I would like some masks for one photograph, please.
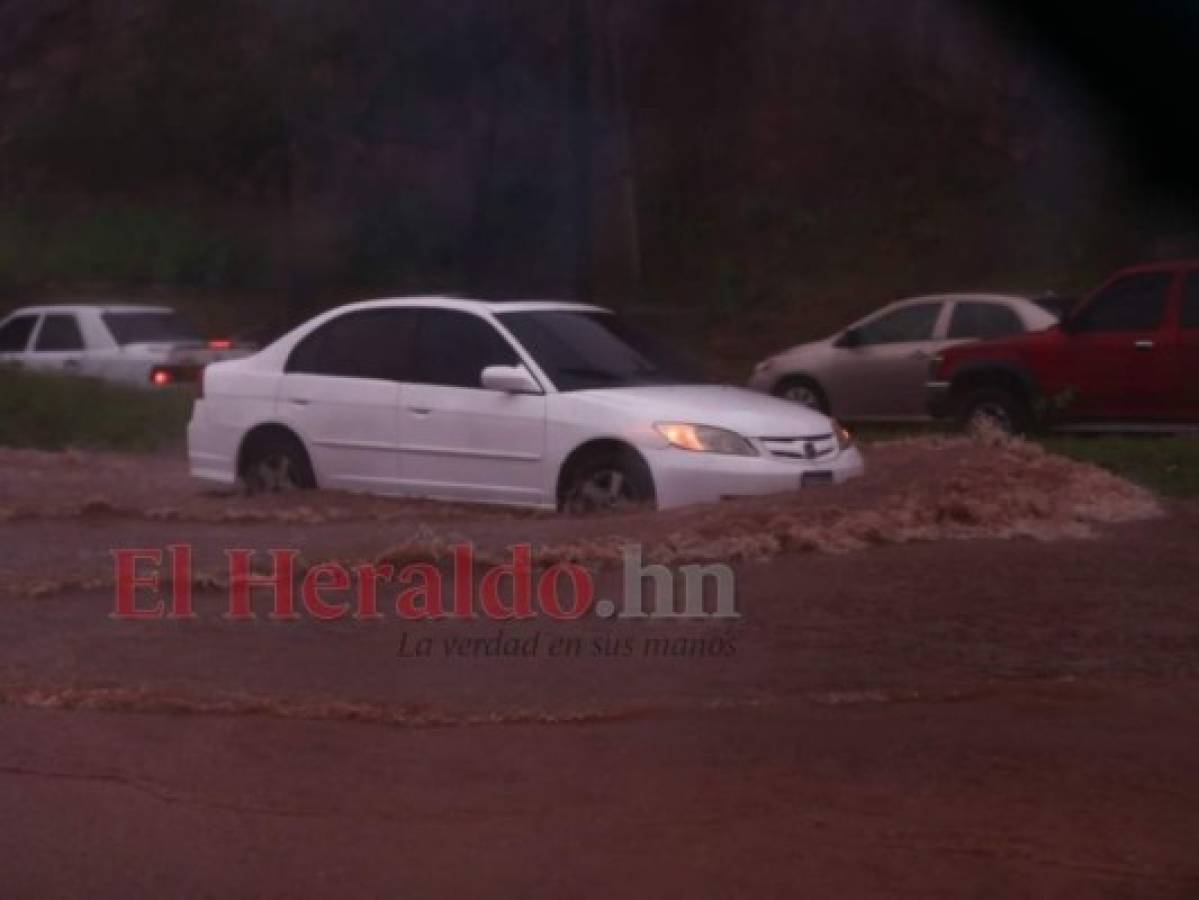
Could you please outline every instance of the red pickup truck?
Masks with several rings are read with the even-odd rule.
[[[1087,430],[1172,430],[1181,425],[1199,425],[1199,260],[1138,266],[1120,271],[1070,311],[1058,326],[1039,332],[952,347],[932,360],[925,399],[934,418],[951,419],[968,426],[985,419],[1012,433],[1039,426]]]

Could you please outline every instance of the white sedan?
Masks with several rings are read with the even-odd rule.
[[[247,351],[234,346],[230,341],[205,341],[188,322],[170,307],[100,303],[30,306],[15,310],[0,321],[0,364],[36,371],[87,376],[145,387],[160,387],[194,380],[203,366],[216,360],[245,355]]]
[[[657,342],[612,313],[593,306],[553,302],[489,302],[441,298],[414,298],[357,303],[325,312],[252,356],[207,367],[188,432],[191,472],[199,479],[231,486],[240,479],[253,489],[315,487],[460,501],[493,502],[581,513],[637,503],[666,508],[730,497],[792,491],[811,484],[839,482],[863,473],[863,460],[846,431],[820,412],[739,388],[706,384],[687,374]]]

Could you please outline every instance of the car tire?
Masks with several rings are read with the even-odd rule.
[[[652,474],[643,459],[632,450],[622,451],[612,449],[601,451],[585,456],[572,466],[564,482],[559,501],[560,511],[573,515],[581,516],[607,512],[616,512],[653,504],[655,496]]]
[[[312,489],[316,487],[316,481],[308,455],[300,441],[293,436],[281,433],[272,433],[251,439],[251,443],[245,452],[240,474],[241,479],[248,493],[274,493],[302,489]]]
[[[1027,404],[1012,392],[1001,388],[979,388],[970,391],[963,397],[958,409],[958,422],[962,429],[971,432],[982,429],[988,425],[1008,435],[1022,435],[1028,430],[1031,417]]]
[[[829,411],[829,406],[826,394],[818,383],[813,379],[805,377],[789,377],[782,380],[774,387],[773,394],[777,397],[803,405],[827,415]]]

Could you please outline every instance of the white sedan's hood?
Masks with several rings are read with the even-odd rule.
[[[706,425],[732,430],[746,437],[791,437],[825,435],[832,433],[831,421],[827,416],[800,405],[756,392],[732,386],[685,385],[681,386],[651,386],[590,390],[577,393],[576,397],[628,415],[653,421],[667,421]]]

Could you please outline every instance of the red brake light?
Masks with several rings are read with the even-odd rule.
[[[163,386],[170,385],[174,380],[173,374],[168,370],[160,368],[155,368],[151,373],[150,379],[153,384],[157,386]]]
[[[233,341],[228,339],[213,339],[208,342],[209,349],[220,350],[227,350],[233,348]]]

